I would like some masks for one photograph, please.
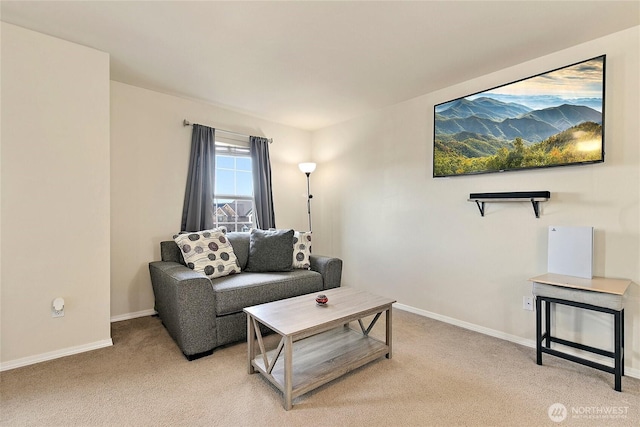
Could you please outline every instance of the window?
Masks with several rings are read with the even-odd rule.
[[[225,226],[228,232],[237,231],[249,231],[254,225],[253,186],[251,160],[249,148],[227,144],[216,140],[216,160],[214,202],[214,227]]]

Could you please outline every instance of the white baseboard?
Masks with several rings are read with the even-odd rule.
[[[625,366],[624,371],[624,375],[638,379],[640,379],[640,369],[631,368],[626,366]]]
[[[8,370],[26,366],[63,357],[76,354],[98,349],[111,346],[113,345],[112,339],[110,338],[104,340],[72,347],[62,349],[27,357],[22,358],[6,362],[0,364],[0,371]]]
[[[18,359],[6,362],[0,363],[0,372],[30,365],[67,356],[93,350],[106,347],[113,345],[112,338],[109,339],[54,351]],[[111,323],[141,317],[155,315],[156,311],[152,309],[115,316],[110,319]]]
[[[527,339],[453,318],[395,302],[394,308],[457,326],[480,333],[519,344],[531,348],[535,348],[535,341]],[[92,343],[68,348],[33,356],[18,359],[0,364],[0,371],[13,369],[58,358],[93,350],[106,347],[113,345],[112,339],[108,339]],[[111,317],[111,323],[115,322],[148,316],[155,315],[156,311],[152,309]],[[625,376],[627,376],[640,379],[640,369],[632,368],[625,366]],[[583,355],[582,357],[589,359],[589,357]],[[593,359],[598,362],[601,360]]]
[[[111,323],[117,322],[119,321],[128,320],[141,317],[151,316],[157,314],[156,310],[151,309],[147,309],[149,310],[145,310],[131,313],[121,314],[123,315],[112,316],[110,319]]]
[[[532,348],[536,348],[535,340],[527,339],[499,331],[474,324],[439,314],[398,303],[394,303],[393,307],[398,309],[436,320],[494,337]],[[624,371],[624,375],[627,376],[640,379],[640,369],[631,368],[625,365]],[[592,360],[596,362],[602,363],[602,359],[594,358],[581,352],[580,356],[586,359]]]

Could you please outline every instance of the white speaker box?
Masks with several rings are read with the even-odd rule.
[[[592,278],[593,262],[593,241],[594,231],[593,227],[578,227],[556,226],[549,226],[548,245],[548,272],[558,274],[590,279]]]

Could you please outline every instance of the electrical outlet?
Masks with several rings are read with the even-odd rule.
[[[533,297],[528,296],[524,296],[523,299],[523,309],[525,310],[532,311],[534,310],[533,301]]]
[[[64,298],[60,297],[56,297],[52,302],[51,308],[52,316],[53,317],[63,317],[64,315],[65,303]]]

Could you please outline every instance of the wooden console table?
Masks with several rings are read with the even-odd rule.
[[[615,379],[614,389],[621,392],[621,378],[624,374],[624,312],[623,297],[632,281],[625,279],[611,279],[596,277],[589,279],[549,273],[528,279],[533,283],[533,292],[536,297],[536,361],[538,365],[542,365],[542,352],[587,366],[614,374]],[[614,318],[614,351],[612,352],[551,336],[551,321],[550,308],[552,303],[566,305],[611,314]],[[605,365],[551,348],[551,342],[612,358],[615,362],[613,367]],[[542,314],[542,307],[544,301],[544,331],[543,333]]]

